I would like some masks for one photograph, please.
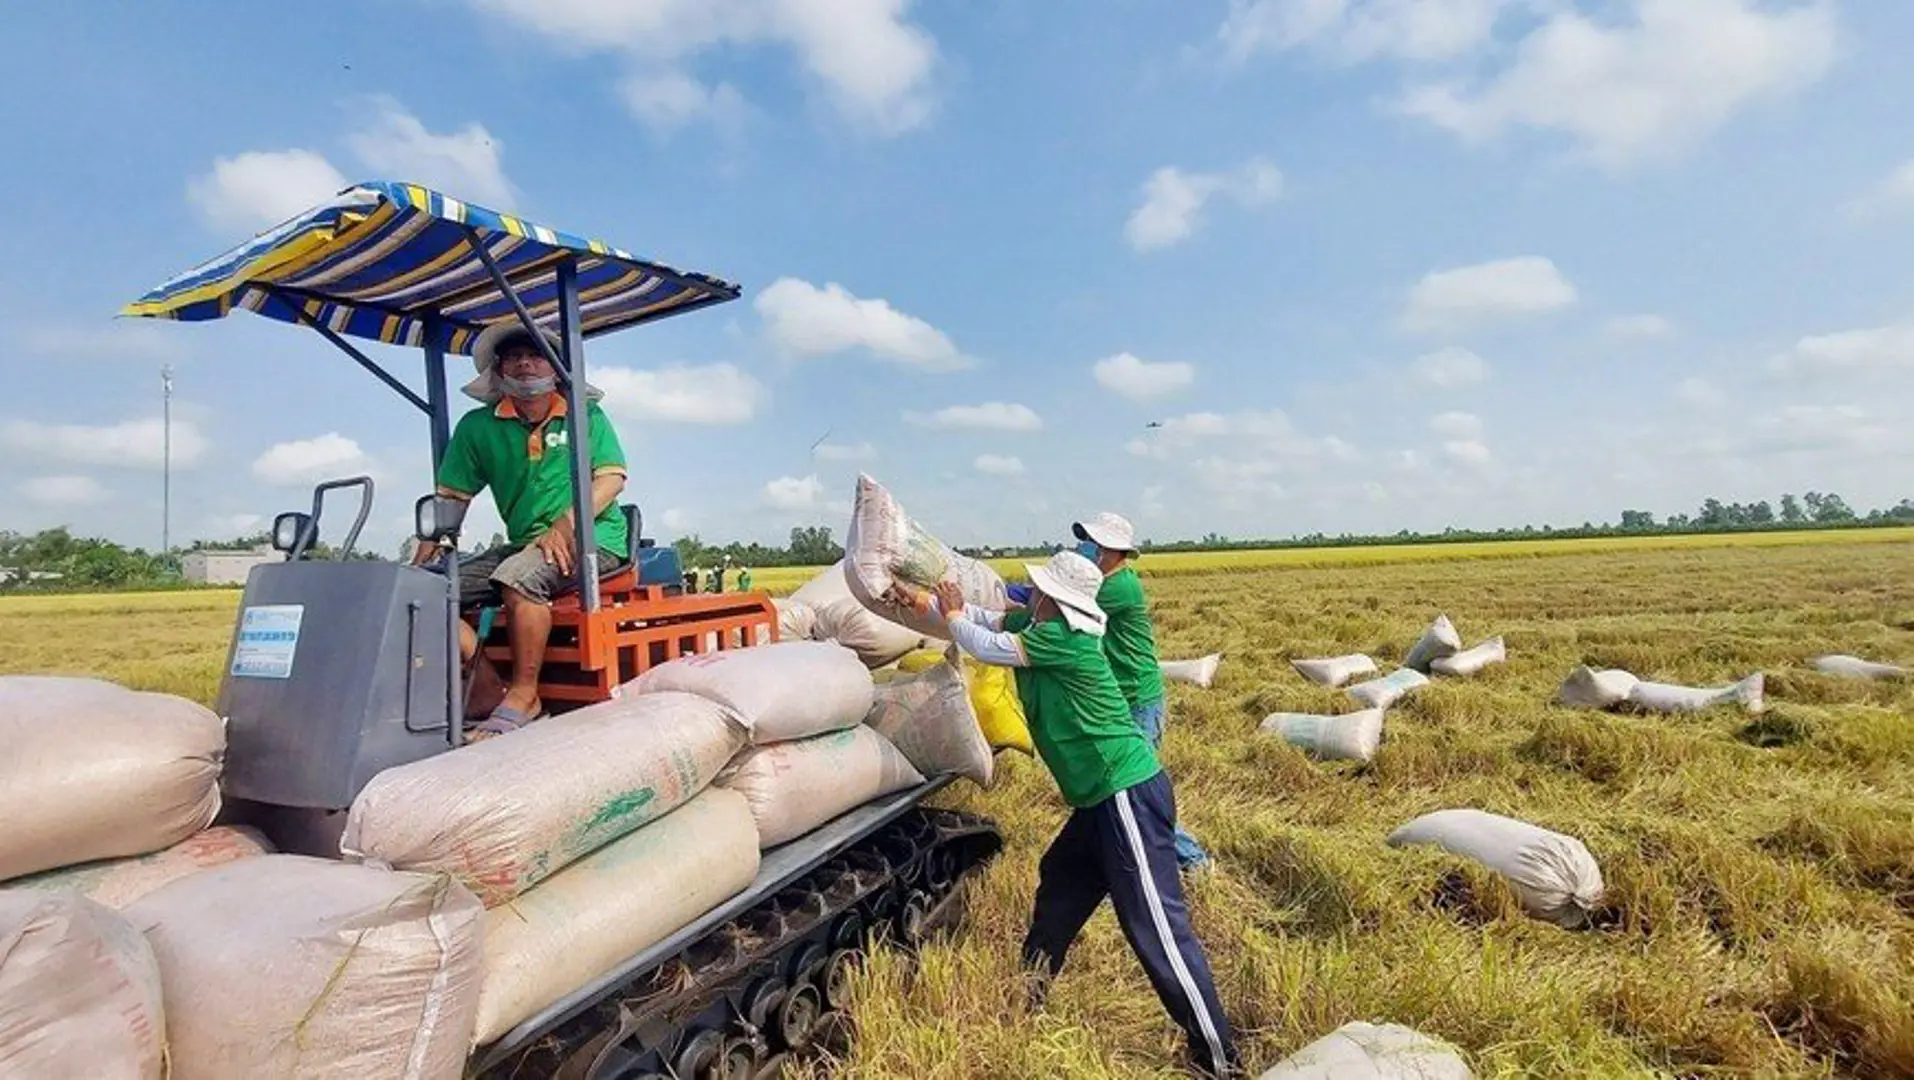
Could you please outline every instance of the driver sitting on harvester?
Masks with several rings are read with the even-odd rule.
[[[488,326],[474,344],[473,357],[478,376],[462,390],[487,406],[467,412],[453,430],[436,482],[439,495],[467,502],[489,486],[507,530],[508,543],[460,561],[460,604],[464,609],[504,606],[513,663],[508,686],[486,662],[477,665],[467,709],[469,717],[485,716],[476,730],[489,735],[511,731],[543,715],[537,684],[552,623],[551,601],[571,587],[576,553],[566,399],[558,390],[557,372],[529,332],[516,322]],[[627,521],[616,504],[627,479],[625,459],[614,429],[598,405],[599,391],[586,387],[592,477],[591,499],[601,575],[624,567],[629,549]],[[460,622],[461,656],[471,665],[479,644],[476,632]],[[422,545],[416,561],[423,565],[439,555],[437,545]],[[560,343],[548,329],[542,332],[555,353]]]

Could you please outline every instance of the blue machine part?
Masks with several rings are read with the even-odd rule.
[[[638,554],[638,581],[640,585],[683,586],[683,571],[678,551],[674,546],[641,548]]]

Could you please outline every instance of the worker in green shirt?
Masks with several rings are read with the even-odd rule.
[[[984,663],[1011,667],[1036,749],[1073,812],[1042,858],[1031,925],[1022,947],[1022,963],[1036,975],[1037,1000],[1064,964],[1065,955],[1094,911],[1109,897],[1124,935],[1142,964],[1161,1002],[1186,1034],[1192,1064],[1206,1076],[1236,1075],[1238,1058],[1203,949],[1189,922],[1173,837],[1175,802],[1171,782],[1149,741],[1133,720],[1103,647],[1107,618],[1095,599],[1104,577],[1094,564],[1074,552],[1058,552],[1045,565],[1027,567],[1035,590],[1025,608],[1004,613],[966,605],[960,588],[946,580],[932,596],[899,585],[892,598],[943,619],[958,647]]]
[[[747,567],[741,567],[737,574],[736,585],[738,592],[750,592],[753,580],[751,570]]]
[[[558,391],[557,372],[533,336],[514,320],[487,327],[476,339],[472,353],[478,376],[462,390],[485,405],[462,416],[451,435],[436,480],[439,495],[466,502],[489,487],[506,526],[508,543],[459,562],[460,603],[463,608],[504,607],[512,656],[510,683],[502,683],[489,663],[476,663],[469,707],[486,715],[476,734],[493,735],[512,731],[544,714],[537,686],[552,623],[551,601],[572,587],[574,565],[580,558],[573,521],[570,426],[565,396]],[[627,479],[625,458],[614,429],[596,402],[601,392],[587,387],[586,413],[590,449],[593,555],[601,577],[625,567],[630,549],[626,518],[616,505]],[[475,632],[460,623],[462,657],[472,664],[479,645]],[[421,545],[415,561],[423,566],[441,554],[437,545]],[[541,329],[554,354],[559,344],[555,333]]]

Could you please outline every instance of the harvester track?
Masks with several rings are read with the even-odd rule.
[[[959,920],[966,883],[1000,852],[1003,838],[989,820],[957,811],[917,806],[702,936],[517,1051],[473,1074],[484,1078],[598,1080],[750,1080],[775,1078],[786,1059],[844,1046],[852,1025],[844,1008],[846,980],[872,941],[879,939],[908,949]]]

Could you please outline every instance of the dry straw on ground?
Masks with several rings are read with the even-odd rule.
[[[1462,1046],[1482,1076],[1914,1077],[1914,684],[1848,681],[1808,671],[1807,658],[1836,651],[1914,665],[1914,546],[1904,542],[1839,543],[1818,535],[1812,544],[1591,548],[1558,557],[1378,560],[1334,568],[1329,552],[1308,552],[1315,566],[1165,561],[1150,583],[1164,655],[1228,654],[1212,690],[1174,685],[1166,753],[1185,821],[1221,862],[1193,891],[1196,919],[1251,1065],[1263,1067],[1350,1019],[1399,1021]],[[1035,861],[1064,813],[1040,764],[1006,753],[995,791],[964,790],[949,801],[995,817],[1009,838],[1005,857],[976,888],[963,930],[912,964],[880,954],[858,984],[857,1039],[846,1057],[814,1068],[856,1078],[1174,1076],[1178,1041],[1106,910],[1094,919],[1041,1014],[1026,1012],[1013,965],[1034,889]],[[234,605],[232,594],[0,602],[0,672],[82,672],[211,700]],[[1371,766],[1324,765],[1255,731],[1267,713],[1348,711],[1347,696],[1304,683],[1289,658],[1365,651],[1389,668],[1439,610],[1472,637],[1505,634],[1511,660],[1469,681],[1439,680],[1390,712],[1386,742]],[[1596,930],[1574,934],[1527,918],[1494,875],[1436,851],[1385,848],[1388,831],[1420,813],[1451,806],[1479,806],[1582,838],[1600,862],[1610,890]],[[1770,711],[1755,718],[1733,708],[1674,718],[1565,711],[1549,702],[1562,677],[1580,662],[1698,686],[1768,672]]]

